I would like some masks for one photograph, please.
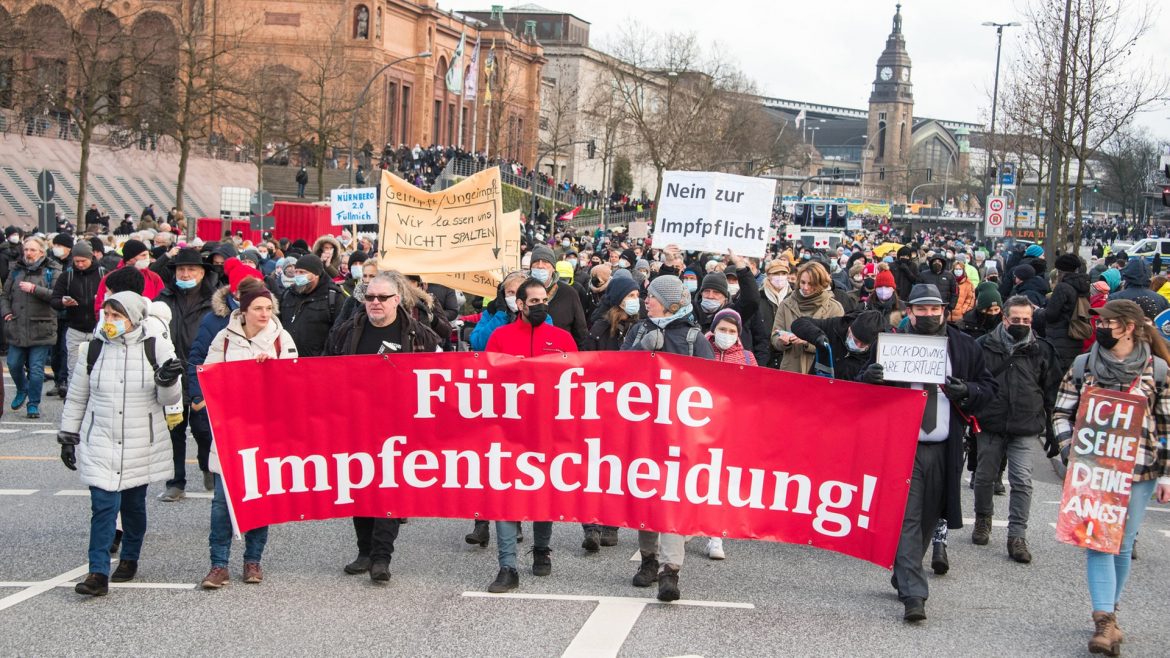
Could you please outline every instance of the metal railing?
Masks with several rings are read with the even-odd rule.
[[[534,189],[537,196],[559,204],[571,207],[581,206],[585,209],[600,209],[602,196],[593,193],[579,194],[560,189],[558,185],[551,185],[539,178],[534,181],[531,172],[527,175],[517,175],[510,164],[487,161],[483,163],[476,159],[455,157],[450,161],[440,177],[451,179],[468,177],[485,169],[499,165],[502,183],[530,192]]]

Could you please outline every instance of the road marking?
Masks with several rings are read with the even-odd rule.
[[[993,527],[1008,527],[1008,522],[1001,520],[995,520],[993,519],[992,523]],[[964,518],[963,520],[964,524],[974,524],[976,519],[969,518]]]
[[[88,497],[91,493],[87,490],[60,490],[53,494],[55,496],[83,496]]]
[[[116,588],[123,589],[194,589],[198,586],[193,583],[136,583],[132,582],[124,583],[114,583],[112,582],[107,585],[112,589]],[[40,581],[0,581],[0,588],[25,588],[39,585]],[[56,587],[63,588],[71,588],[75,584],[71,582],[57,583]]]
[[[39,490],[33,489],[0,489],[0,495],[25,496],[31,495]]]
[[[0,461],[52,461],[54,462],[59,461],[59,457],[26,456],[0,456]]]
[[[50,425],[54,425],[55,423],[48,421],[4,421],[0,425],[4,426],[17,425],[37,426]]]
[[[0,599],[0,611],[4,610],[50,590],[58,586],[69,582],[89,573],[89,565],[86,564],[47,580],[41,581],[19,592]]]
[[[563,653],[561,658],[573,658],[617,656],[645,607],[652,604],[663,605],[742,609],[755,609],[754,604],[731,602],[682,600],[664,604],[649,598],[516,593],[494,594],[483,592],[463,592],[463,597],[594,602],[598,604],[594,610]]]

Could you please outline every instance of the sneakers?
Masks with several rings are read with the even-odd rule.
[[[949,562],[946,545],[941,543],[934,543],[933,548],[931,564],[931,568],[936,575],[945,575],[949,570]]]
[[[32,419],[40,419],[39,406],[31,403],[29,403],[27,409],[27,418]]]
[[[465,541],[469,544],[478,544],[482,547],[486,547],[490,540],[490,526],[488,521],[475,520],[473,531],[465,536]]]
[[[1095,627],[1094,632],[1088,643],[1088,651],[1093,654],[1103,654],[1109,656],[1119,656],[1122,640],[1120,631],[1116,624],[1116,618],[1114,614],[1096,610],[1092,615]]]
[[[1007,541],[1007,551],[1010,558],[1019,563],[1028,564],[1033,560],[1025,538],[1023,537],[1009,537]]]
[[[502,566],[494,582],[489,585],[488,590],[489,593],[503,593],[518,588],[519,583],[518,570]]]
[[[618,528],[615,526],[602,526],[600,533],[600,546],[607,547],[616,546],[618,543]]]
[[[10,408],[13,410],[16,410],[23,406],[27,399],[27,392],[17,392],[10,404]]]
[[[725,554],[721,538],[709,538],[707,542],[706,552],[709,558],[713,560],[721,560],[725,559]]]
[[[387,582],[390,580],[391,576],[389,569],[389,562],[378,561],[372,563],[369,569],[369,574],[371,581],[378,582]]]
[[[105,574],[89,573],[84,581],[75,585],[75,592],[79,594],[93,596],[105,596],[108,592],[108,578]]]
[[[971,539],[973,544],[980,545],[985,545],[989,542],[992,526],[992,517],[988,516],[977,515]]]
[[[115,532],[115,536],[113,541],[110,547],[109,552],[111,555],[115,555],[119,553],[120,549],[120,545],[122,540],[123,535],[123,531],[118,528]]]
[[[906,622],[914,623],[926,620],[925,605],[924,599],[916,597],[909,597],[904,602],[904,613],[903,620]]]
[[[110,577],[110,581],[116,583],[127,582],[133,579],[137,571],[137,560],[120,560],[116,569]]]
[[[533,562],[532,571],[533,575],[542,577],[551,575],[552,565],[550,554],[551,554],[551,548],[533,548]]]
[[[586,551],[590,553],[595,553],[600,550],[601,542],[601,533],[598,529],[593,528],[584,530],[584,538],[581,547]]]
[[[202,581],[200,586],[204,589],[212,590],[213,589],[219,589],[230,583],[230,576],[227,567],[212,567],[207,575]]]
[[[665,566],[658,575],[658,582],[659,588],[657,598],[659,601],[670,602],[678,600],[681,596],[678,584],[678,571]]]
[[[176,487],[168,487],[163,493],[158,496],[158,499],[162,502],[176,502],[185,498],[185,492],[183,489]]]
[[[203,471],[203,483],[206,491],[210,492],[214,490],[214,474],[209,471]]]
[[[632,585],[636,587],[648,587],[653,583],[657,581],[659,564],[655,556],[649,556],[643,555],[640,567],[632,580]]]
[[[368,556],[358,555],[356,559],[350,563],[346,565],[343,569],[346,574],[356,575],[368,572],[371,567],[371,560]]]
[[[261,565],[257,562],[245,562],[243,570],[243,582],[247,584],[260,584],[263,579],[263,575]]]

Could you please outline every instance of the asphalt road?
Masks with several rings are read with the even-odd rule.
[[[168,505],[154,499],[162,485],[151,485],[148,535],[134,588],[116,588],[104,599],[88,599],[73,593],[72,586],[85,572],[89,501],[78,479],[58,462],[55,432],[61,402],[46,397],[39,423],[7,410],[0,429],[0,655],[178,655],[605,656],[750,656],[775,655],[874,656],[1083,656],[1091,627],[1082,551],[1053,540],[1059,484],[1037,446],[1037,479],[1030,536],[1035,563],[1021,566],[1006,558],[1006,528],[997,525],[989,547],[972,546],[968,529],[951,532],[951,573],[932,579],[927,622],[905,625],[887,571],[854,559],[805,547],[746,541],[726,541],[727,561],[706,560],[701,539],[691,541],[681,580],[684,603],[722,602],[738,606],[658,604],[653,591],[632,588],[636,533],[623,529],[619,545],[587,557],[580,548],[580,528],[566,523],[554,527],[552,577],[535,579],[530,572],[530,555],[522,555],[519,597],[482,596],[497,571],[494,544],[483,550],[463,543],[470,521],[413,519],[402,529],[389,585],[375,586],[364,576],[346,576],[340,568],[356,554],[349,520],[291,524],[272,528],[264,562],[266,581],[257,587],[239,582],[242,544],[233,544],[233,583],[222,591],[204,592],[194,587],[207,571],[208,498],[192,498]],[[1122,608],[1126,656],[1162,656],[1170,644],[1170,628],[1164,623],[1170,540],[1170,510],[1155,504],[1140,534],[1139,553]],[[997,519],[1006,520],[1006,498],[997,498]]]

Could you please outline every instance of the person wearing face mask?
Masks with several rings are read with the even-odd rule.
[[[52,396],[63,396],[67,389],[69,369],[69,357],[66,341],[68,324],[64,314],[58,306],[53,307],[58,310],[57,344],[53,348],[51,353],[50,362],[54,375],[54,388],[45,394]],[[52,238],[48,260],[56,264],[58,269],[63,273],[72,273],[72,267],[70,254],[75,241],[69,234],[59,233]]]
[[[962,319],[957,325],[965,333],[974,338],[979,338],[997,328],[1002,320],[1002,301],[997,285],[993,282],[982,282],[976,291],[976,298],[974,308],[966,313]]]
[[[47,258],[44,240],[34,236],[24,240],[23,258],[14,265],[0,292],[0,315],[3,319],[5,336],[8,343],[7,365],[17,390],[9,408],[16,411],[28,400],[27,415],[32,420],[40,417],[39,409],[44,381],[44,371],[52,349],[57,343],[58,317],[51,304],[54,282],[61,274],[58,265]]]
[[[64,353],[67,357],[64,372],[70,372],[74,369],[80,344],[90,338],[96,325],[96,314],[93,307],[93,300],[105,271],[98,263],[90,243],[83,239],[75,243],[68,266],[54,282],[53,294],[50,305],[64,316],[57,329],[65,335]],[[53,393],[63,398],[68,389],[59,389]]]
[[[791,292],[789,276],[790,266],[787,260],[780,258],[770,262],[766,267],[760,305],[757,314],[765,334],[771,334],[767,329],[773,326],[777,308]],[[769,339],[768,344],[768,358],[760,362],[773,370],[779,367],[783,355],[772,346]]]
[[[611,281],[612,271],[608,264],[599,264],[592,267],[589,271],[589,277],[585,285],[585,294],[582,298],[583,309],[586,313],[590,323],[596,322],[601,312],[602,299]]]
[[[947,338],[946,385],[908,384],[909,389],[926,391],[927,399],[923,414],[905,512],[891,580],[904,606],[904,621],[913,623],[926,620],[925,603],[929,593],[923,563],[926,551],[930,545],[940,518],[946,519],[949,529],[962,528],[960,484],[963,454],[963,439],[969,423],[997,393],[998,385],[985,364],[982,350],[973,339],[945,323],[945,304],[937,288],[930,284],[914,285],[908,300],[909,333]],[[883,367],[871,352],[870,361],[858,374],[857,381],[870,384],[885,384]]]
[[[488,340],[486,351],[522,357],[534,357],[577,352],[576,342],[569,332],[547,323],[550,296],[543,282],[535,278],[528,278],[519,285],[516,295],[518,316],[515,321],[496,330]],[[519,585],[516,557],[516,548],[520,522],[496,521],[499,570],[497,577],[488,587],[489,593],[501,593],[516,589]],[[552,568],[550,543],[552,532],[552,521],[535,521],[533,525],[533,554],[532,573],[536,576],[549,576]]]
[[[893,274],[887,269],[880,269],[874,279],[874,290],[858,308],[859,311],[872,310],[880,312],[885,319],[886,324],[884,329],[896,327],[900,325],[904,318],[906,309],[905,305],[898,296],[896,289],[896,282]]]
[[[582,341],[588,332],[588,328],[581,300],[576,290],[561,281],[555,267],[556,259],[551,249],[543,245],[539,245],[532,250],[530,276],[544,284],[548,293],[548,313],[552,318],[554,326],[569,332],[577,342]]]
[[[778,306],[772,329],[771,345],[782,354],[780,369],[805,375],[811,371],[816,353],[816,348],[794,334],[791,329],[793,322],[800,317],[819,319],[843,316],[844,311],[829,289],[831,282],[828,272],[819,262],[801,264],[797,271],[798,289]]]
[[[647,317],[631,328],[622,347],[623,351],[640,350],[684,355],[707,359],[714,359],[714,351],[693,318],[693,306],[691,297],[680,279],[671,275],[663,275],[654,279],[648,288],[645,303]],[[684,560],[686,538],[680,535],[639,531],[640,566],[632,581],[634,587],[648,587],[658,581],[658,600],[666,602],[677,600],[681,597],[679,586],[679,573]]]
[[[896,290],[898,299],[906,300],[913,286],[921,281],[919,270],[913,259],[914,251],[908,246],[903,246],[896,251],[896,261],[889,265],[896,282]]]
[[[848,313],[843,316],[823,319],[797,318],[793,323],[792,332],[811,345],[830,348],[833,360],[831,364],[835,378],[852,382],[868,361],[870,350],[876,341],[878,334],[887,329],[885,318],[880,312],[871,310]],[[817,358],[827,357],[827,352],[822,352]]]
[[[143,295],[152,300],[156,298],[166,286],[161,277],[149,268],[151,263],[148,248],[141,240],[131,239],[122,244],[122,258],[116,268],[131,267],[138,269],[143,275],[145,282]],[[105,279],[99,285],[98,293],[94,301],[95,312],[99,311],[107,296]]]
[[[715,360],[735,364],[753,366],[759,365],[751,351],[746,350],[741,340],[742,330],[742,321],[738,313],[731,309],[724,309],[716,313],[712,321],[712,330],[706,333],[706,337],[711,344],[715,355]],[[708,554],[712,553],[712,542],[718,542],[716,552],[722,556],[723,551],[721,542],[717,539],[711,539],[708,543]],[[713,559],[722,559],[722,557],[715,558],[712,554]]]
[[[522,271],[516,271],[507,275],[498,287],[496,297],[486,304],[480,319],[472,331],[468,340],[472,351],[484,351],[491,335],[499,328],[515,321],[517,310],[517,291],[520,285],[527,277]],[[551,318],[546,318],[546,322],[551,323]]]
[[[9,225],[5,230],[5,240],[0,246],[0,282],[7,281],[11,268],[19,262],[23,258],[22,232],[18,227]]]
[[[689,294],[693,296],[698,292],[699,286],[699,278],[696,272],[691,269],[685,269],[680,276],[680,278]]]
[[[334,282],[326,277],[324,265],[316,255],[311,254],[298,258],[295,265],[293,286],[285,291],[279,300],[279,315],[283,326],[292,336],[302,357],[320,356],[323,352],[331,329],[340,311],[344,295]]]
[[[1095,334],[1096,342],[1089,352],[1076,358],[1060,383],[1052,418],[1053,429],[1063,458],[1067,461],[1074,442],[1073,427],[1077,421],[1082,392],[1088,387],[1124,391],[1144,397],[1147,403],[1132,476],[1128,506],[1123,518],[1124,531],[1120,550],[1115,554],[1086,549],[1086,576],[1095,632],[1089,641],[1089,652],[1117,656],[1124,638],[1117,622],[1117,607],[1130,573],[1134,543],[1152,496],[1162,504],[1170,502],[1170,461],[1166,455],[1165,438],[1170,432],[1170,396],[1166,393],[1169,350],[1138,304],[1131,300],[1111,300],[1094,312],[1098,321]]]
[[[186,362],[204,316],[212,309],[212,299],[217,289],[217,278],[208,272],[208,266],[195,248],[184,248],[168,263],[173,269],[170,283],[159,295],[158,300],[170,309],[170,336],[179,359],[186,371]],[[158,497],[161,502],[175,502],[185,498],[187,442],[186,435],[192,402],[190,395],[191,387],[188,381],[184,389],[185,420],[171,430],[171,441],[174,459],[174,476],[166,482],[166,490]],[[203,483],[205,490],[211,491],[212,480],[208,462],[211,439],[210,430],[191,426],[197,446],[199,467],[203,473]],[[230,265],[240,265],[239,259],[230,259]]]
[[[1055,456],[1058,450],[1048,422],[1055,404],[1056,392],[1063,374],[1056,352],[1051,343],[1034,335],[1031,329],[1034,308],[1027,298],[1015,295],[1003,304],[1004,322],[976,341],[983,350],[986,366],[997,379],[998,390],[979,416],[981,431],[976,435],[977,451],[974,485],[976,515],[972,543],[985,546],[990,538],[994,513],[994,485],[999,481],[1001,464],[1006,460],[1010,489],[1007,548],[1008,555],[1017,562],[1028,564],[1032,558],[1026,539],[1026,533],[1031,501],[1033,453],[1043,441],[1049,449],[1049,456]]]
[[[948,316],[954,309],[957,302],[958,286],[952,270],[949,266],[950,261],[943,256],[937,254],[927,259],[928,268],[920,273],[920,282],[934,285],[939,291],[947,310]]]
[[[341,257],[343,248],[338,238],[332,235],[321,235],[314,243],[311,252],[321,260],[326,275],[331,279],[336,280],[340,275]]]
[[[767,329],[755,326],[760,302],[760,296],[753,277],[745,259],[729,251],[726,258],[728,266],[724,272],[713,272],[705,275],[697,295],[693,298],[695,320],[705,333],[711,330],[712,319],[717,312],[725,308],[730,308],[737,311],[743,321],[741,343],[749,349],[755,345],[752,337]],[[756,353],[757,361],[768,356],[764,350],[765,346],[761,343],[761,352]]]
[[[348,255],[346,262],[346,270],[347,276],[339,285],[347,296],[347,300],[354,295],[355,290],[361,282],[362,276],[362,266],[368,257],[364,252],[356,251]]]
[[[956,294],[954,307],[949,313],[949,321],[956,323],[960,322],[966,313],[974,308],[975,300],[975,287],[968,278],[966,268],[963,264],[956,261],[952,267]]]

